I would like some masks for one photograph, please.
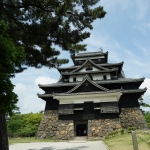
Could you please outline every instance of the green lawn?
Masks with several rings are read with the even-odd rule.
[[[25,143],[38,142],[52,142],[56,140],[52,139],[36,139],[33,137],[29,138],[9,138],[9,145],[16,143]]]
[[[125,133],[125,134],[114,136],[116,137],[112,137],[108,139],[104,139],[105,144],[112,150],[133,150],[132,137],[131,133]],[[150,150],[150,134],[143,131],[138,131],[136,132],[137,136],[139,150]]]

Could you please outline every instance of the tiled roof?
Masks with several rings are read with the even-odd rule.
[[[98,55],[107,55],[109,53],[107,52],[97,51],[99,52],[92,52],[84,53],[80,53],[74,56],[74,58],[83,57],[93,56]]]
[[[134,79],[130,78],[117,78],[119,79],[110,80],[106,80],[94,81],[95,83],[100,84],[107,84],[118,83],[122,83],[135,82],[144,81],[145,78]],[[56,87],[71,86],[75,86],[79,84],[81,82],[68,82],[70,83],[56,82],[58,83],[48,84],[43,85],[39,84],[39,87]]]
[[[85,74],[92,73],[93,74],[98,73],[102,72],[100,73],[113,72],[118,70],[118,68],[113,68],[115,69],[104,70],[98,71],[94,71],[90,70],[92,71],[80,72],[62,72],[61,75],[74,75],[77,74],[75,75],[80,74]]]
[[[126,93],[137,93],[146,92],[147,88],[145,88],[143,89],[129,90],[125,90],[121,89],[113,90],[101,91],[87,92],[73,93],[60,93],[46,94],[37,94],[39,98],[40,97],[47,97],[60,96],[64,96],[79,95],[94,94],[98,94],[113,93],[117,92]]]
[[[78,71],[82,68],[89,62],[95,66],[95,67],[106,71],[111,70],[109,69],[108,69],[96,64],[90,59],[87,59],[80,67],[72,71],[71,73],[77,72]]]
[[[89,81],[91,84],[104,91],[108,91],[109,90],[97,84],[90,79],[91,78],[85,77],[80,83],[73,88],[67,92],[65,93],[69,93],[67,94],[71,93],[82,85],[84,82]]]
[[[115,90],[101,91],[87,92],[73,93],[53,93],[53,96],[65,96],[76,95],[80,95],[93,94],[102,94],[109,93],[122,92],[120,88],[119,90]]]
[[[123,93],[135,93],[142,92],[146,92],[147,88],[143,88],[145,89],[137,89],[127,90],[123,90]]]
[[[37,96],[40,97],[53,97],[53,94],[39,94],[38,92]]]
[[[125,63],[123,62],[119,62],[121,63],[110,63],[98,64],[95,65],[103,67],[112,66],[118,66],[116,65],[121,66]],[[78,68],[82,66],[83,65],[80,65],[76,66],[71,66],[67,67],[57,68],[59,71],[64,70],[73,70]]]

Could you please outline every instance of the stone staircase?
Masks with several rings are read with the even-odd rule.
[[[74,138],[74,139],[68,142],[72,143],[83,143],[87,142],[87,136],[78,136]]]

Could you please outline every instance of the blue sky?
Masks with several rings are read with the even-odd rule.
[[[141,88],[145,87],[149,88],[144,96],[145,102],[150,104],[150,16],[150,0],[128,0],[124,1],[116,0],[111,1],[109,0],[101,0],[99,4],[104,7],[104,9],[107,13],[104,19],[98,20],[93,23],[93,30],[91,30],[91,36],[83,42],[87,44],[87,51],[98,51],[101,46],[104,51],[109,51],[109,56],[108,61],[112,63],[124,61],[123,69],[127,78],[138,78],[145,77],[145,80],[141,87]],[[38,84],[48,84],[56,82],[59,78],[59,74],[57,69],[49,69],[44,67],[40,69],[29,68],[22,73],[16,75],[16,76],[12,81],[15,86],[14,91],[18,94],[19,98],[18,107],[19,105],[21,113],[36,112],[44,110],[45,106],[45,102],[37,97],[36,93],[43,93],[43,91],[38,88]],[[62,58],[66,58],[70,59],[68,52],[62,52],[60,56]],[[66,66],[73,65],[71,59],[68,65]],[[150,108],[144,109],[150,111]]]

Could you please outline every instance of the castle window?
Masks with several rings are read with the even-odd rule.
[[[86,71],[91,70],[93,70],[92,66],[89,64],[88,64],[86,68]]]
[[[107,80],[107,76],[105,74],[103,77],[104,80]]]
[[[101,62],[101,59],[98,59],[98,62]]]
[[[76,78],[74,76],[73,81],[74,82],[76,82]]]
[[[82,61],[78,61],[78,64],[82,64]]]

